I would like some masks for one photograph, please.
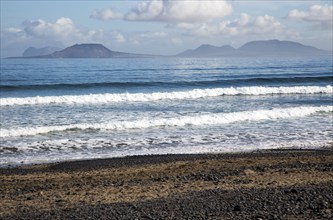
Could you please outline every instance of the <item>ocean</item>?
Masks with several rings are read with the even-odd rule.
[[[134,155],[242,152],[279,148],[316,148],[332,146],[333,140],[333,64],[332,57],[272,58],[145,58],[101,59],[1,59],[0,104],[1,108],[0,123],[0,166],[54,162],[72,160],[119,157]]]

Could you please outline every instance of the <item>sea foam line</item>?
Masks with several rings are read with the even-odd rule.
[[[99,130],[104,131],[138,129],[142,129],[156,127],[189,126],[212,125],[225,124],[244,121],[274,120],[279,119],[283,119],[297,117],[303,117],[320,112],[333,112],[333,106],[321,106],[317,107],[303,107],[281,108],[266,110],[249,111],[225,113],[207,114],[202,114],[195,116],[183,116],[171,118],[155,118],[132,121],[120,121],[104,123],[86,124],[61,125],[55,126],[29,127],[10,129],[0,129],[0,138],[23,136],[30,136],[42,134],[46,134],[52,132],[60,132],[72,130]]]
[[[169,92],[139,93],[101,94],[79,95],[54,96],[15,98],[0,98],[0,106],[10,106],[33,105],[63,104],[71,105],[76,104],[103,104],[123,102],[146,102],[164,100],[198,99],[208,97],[226,96],[245,95],[268,95],[291,94],[333,94],[333,86],[328,85],[326,86],[305,86],[283,87],[264,87],[260,86],[252,87],[235,87],[225,88],[203,89],[196,89],[187,91]]]

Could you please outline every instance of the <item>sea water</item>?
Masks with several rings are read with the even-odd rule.
[[[133,155],[238,152],[277,148],[318,148],[332,145],[333,133],[333,76],[332,57],[313,57],[293,58],[168,58],[92,59],[1,59],[0,105],[1,109],[0,122],[0,166],[31,163],[39,163],[69,160],[118,157]]]

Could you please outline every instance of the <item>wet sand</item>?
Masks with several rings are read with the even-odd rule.
[[[332,148],[317,150],[275,150],[249,153],[229,154],[175,155],[138,156],[134,157],[66,162],[52,164],[34,165],[0,169],[0,219],[333,219],[333,152]]]

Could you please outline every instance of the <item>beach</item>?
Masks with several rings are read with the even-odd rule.
[[[1,20],[0,51],[0,220],[51,220],[112,219],[139,220],[143,219],[164,220],[202,219],[253,220],[292,220],[333,219],[333,34],[332,30],[333,8],[332,1],[260,1],[204,0],[68,1],[0,1]]]
[[[310,150],[275,150],[255,151],[248,153],[156,155],[136,156],[117,158],[60,162],[56,163],[29,165],[0,169],[0,219],[331,219],[333,215],[333,152],[332,148]]]

